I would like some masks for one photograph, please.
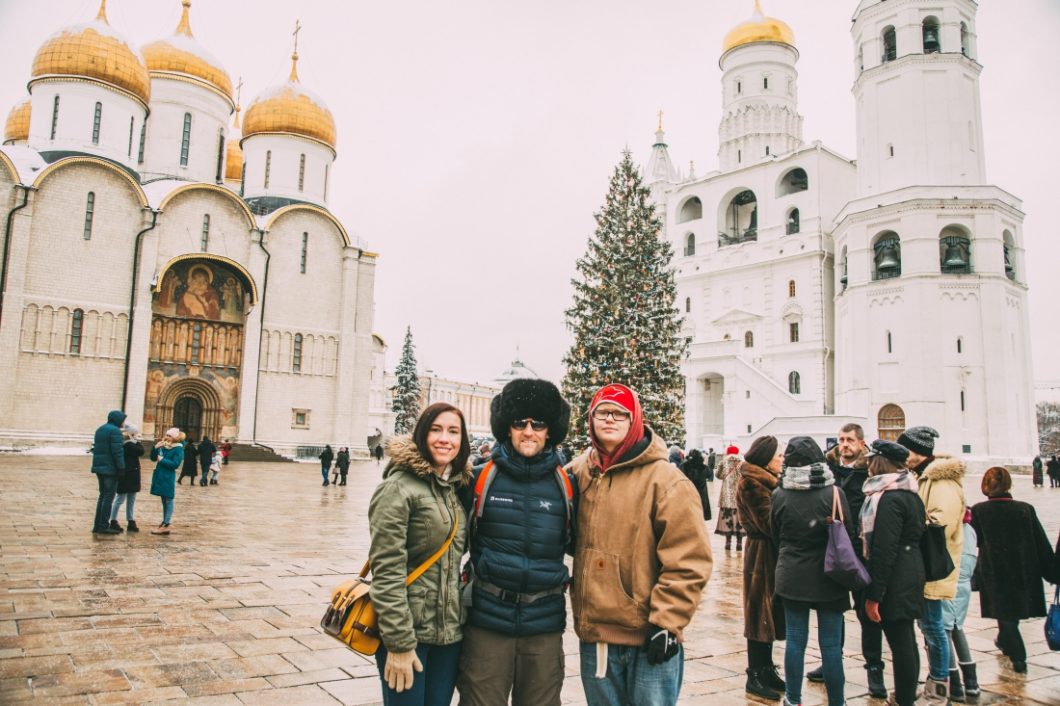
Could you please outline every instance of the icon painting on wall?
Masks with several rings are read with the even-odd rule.
[[[236,323],[243,323],[245,306],[244,286],[235,275],[226,269],[211,263],[191,261],[178,263],[167,270],[157,296],[155,312],[164,315]]]

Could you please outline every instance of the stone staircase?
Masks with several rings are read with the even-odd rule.
[[[230,462],[294,462],[289,458],[275,453],[269,449],[262,446],[238,443],[232,445],[230,457]]]

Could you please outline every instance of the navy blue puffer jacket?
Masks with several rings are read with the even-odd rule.
[[[471,540],[471,558],[476,576],[469,622],[477,627],[516,636],[524,636],[563,631],[566,623],[565,596],[559,591],[530,602],[506,600],[482,587],[484,583],[505,591],[522,594],[530,594],[557,589],[566,585],[570,578],[564,559],[568,546],[566,499],[555,474],[559,459],[554,449],[548,448],[538,456],[528,459],[513,452],[507,443],[494,447],[492,458],[495,465],[492,482],[484,499],[483,511]],[[474,469],[473,489],[485,466]],[[576,494],[578,488],[571,478],[571,487]]]

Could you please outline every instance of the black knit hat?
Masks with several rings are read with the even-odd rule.
[[[909,455],[909,450],[905,447],[897,443],[887,440],[877,439],[870,444],[867,454],[869,457],[877,455],[881,456],[892,462],[900,468],[904,467]]]
[[[491,402],[491,429],[496,440],[502,442],[510,438],[510,425],[514,420],[529,418],[547,422],[548,426],[548,443],[553,446],[562,443],[568,433],[570,418],[570,406],[562,397],[557,387],[546,380],[524,378],[510,381]]]
[[[909,427],[898,437],[897,442],[909,450],[922,456],[931,456],[934,452],[935,439],[940,436],[939,432],[931,427],[923,426]]]
[[[785,450],[784,467],[802,467],[817,463],[825,463],[825,457],[816,441],[809,436],[796,436],[789,441]]]

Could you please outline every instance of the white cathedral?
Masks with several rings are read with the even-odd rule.
[[[197,440],[201,435],[269,446],[282,453],[327,442],[367,452],[369,381],[372,367],[375,254],[359,246],[328,208],[330,174],[337,155],[335,122],[325,103],[299,82],[296,45],[288,81],[263,91],[248,107],[242,125],[230,75],[192,35],[188,0],[174,34],[137,48],[109,25],[103,0],[96,19],[57,31],[36,51],[28,81],[29,96],[9,113],[0,152],[0,226],[3,230],[0,323],[0,446],[85,442],[111,409],[122,408],[150,439],[175,424]]]
[[[660,124],[645,173],[674,251],[679,306],[691,344],[685,365],[688,445],[719,449],[732,442],[745,447],[754,436],[808,434],[824,441],[848,421],[861,423],[869,438],[895,438],[906,426],[929,425],[940,431],[937,450],[963,455],[973,463],[1027,463],[1038,451],[1029,336],[1021,200],[987,181],[982,139],[975,0],[860,0],[852,21],[858,159],[848,159],[817,141],[805,144],[797,104],[797,49],[793,30],[782,21],[764,15],[757,0],[754,15],[725,36],[721,57],[723,109],[719,130],[719,170],[699,177],[681,175],[671,161]]]

